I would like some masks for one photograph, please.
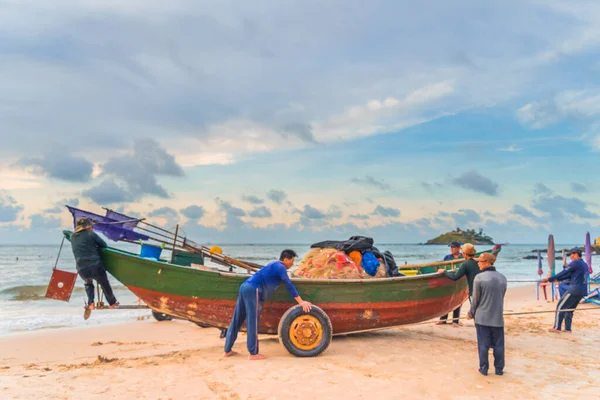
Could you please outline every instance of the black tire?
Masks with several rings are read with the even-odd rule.
[[[202,328],[209,328],[210,326],[211,325],[207,325],[199,322],[195,322],[191,321],[194,323],[198,326]]]
[[[157,311],[152,311],[152,314],[154,318],[158,321],[169,321],[173,319],[173,317],[169,315],[163,313],[155,312]]]
[[[280,320],[278,328],[278,334],[280,342],[286,349],[291,354],[298,357],[313,357],[317,356],[326,350],[331,343],[333,331],[331,321],[324,311],[318,307],[313,305],[310,312],[305,313],[300,305],[296,305],[287,310]],[[290,330],[293,328],[291,324],[298,324],[303,323],[302,317],[309,317],[303,321],[310,327],[316,326],[311,322],[306,321],[318,321],[322,333],[317,334],[313,344],[316,343],[316,346],[306,349],[302,349],[294,344],[290,335]]]

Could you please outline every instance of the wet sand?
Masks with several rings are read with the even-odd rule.
[[[597,399],[600,383],[600,371],[597,354],[600,349],[600,311],[583,311],[575,314],[572,334],[547,332],[554,320],[553,313],[506,317],[506,375],[484,377],[476,372],[478,364],[474,325],[472,321],[463,321],[460,328],[423,324],[353,335],[335,337],[329,349],[319,357],[302,359],[291,356],[278,342],[277,337],[261,336],[261,352],[269,357],[263,361],[248,361],[245,346],[245,335],[241,334],[234,348],[241,354],[226,359],[222,358],[223,342],[217,329],[200,327],[185,321],[156,322],[152,318],[113,326],[48,330],[0,338],[0,399],[274,399],[340,398],[351,399],[422,399]],[[521,287],[508,290],[504,312],[553,310],[557,303],[536,301],[534,287]],[[581,303],[580,308],[597,307]]]

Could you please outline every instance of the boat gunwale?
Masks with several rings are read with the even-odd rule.
[[[304,283],[331,284],[335,285],[350,284],[381,284],[391,282],[397,282],[419,280],[429,280],[434,278],[438,278],[444,275],[442,271],[433,273],[410,276],[387,277],[383,278],[365,279],[327,279],[290,277],[291,282]],[[232,277],[247,278],[252,275],[231,272],[204,270],[173,264],[167,261],[163,261],[144,258],[134,253],[109,246],[101,250],[123,256],[132,258],[150,265],[174,268],[186,273],[199,274],[214,274],[226,277]],[[72,234],[68,231],[63,231],[63,235],[67,237],[66,233]]]
[[[443,276],[443,273],[438,272],[434,273],[411,276],[388,277],[384,278],[366,279],[332,279],[304,278],[290,277],[291,282],[304,283],[333,284],[335,285],[344,284],[380,284],[390,282],[421,280],[430,280],[430,279]],[[160,261],[143,258],[130,252],[110,247],[108,247],[102,250],[121,256],[134,259],[149,265],[174,268],[186,273],[199,274],[209,274],[218,275],[226,277],[232,277],[247,278],[252,275],[237,273],[197,269],[189,267],[172,264],[167,261]]]

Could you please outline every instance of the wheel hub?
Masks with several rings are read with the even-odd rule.
[[[290,338],[294,346],[302,350],[311,350],[317,347],[323,336],[323,327],[318,319],[311,315],[302,315],[295,319],[290,326]]]

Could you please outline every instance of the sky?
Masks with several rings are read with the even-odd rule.
[[[358,235],[372,236],[376,243],[419,243],[455,228],[483,230],[498,243],[544,243],[551,232],[559,243],[583,243],[586,231],[600,238],[600,2],[543,0],[435,1],[373,0],[233,1],[73,0],[0,0],[0,244],[49,244],[61,242],[60,230],[73,228],[66,204],[101,214],[106,206],[172,229],[178,224],[183,233],[199,243],[309,243]]]

